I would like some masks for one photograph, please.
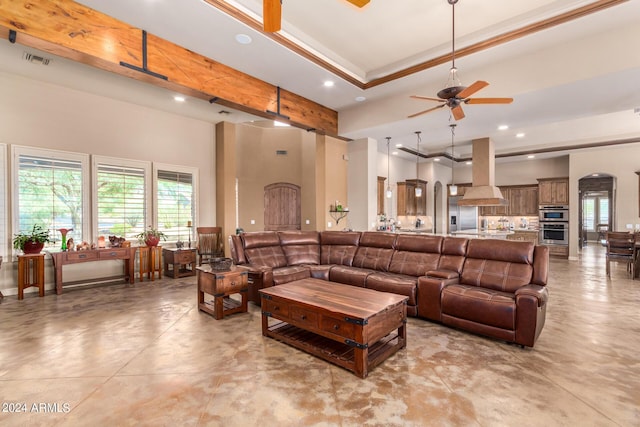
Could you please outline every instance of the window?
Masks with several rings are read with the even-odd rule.
[[[608,194],[605,192],[589,192],[583,199],[583,227],[588,231],[593,232],[597,231],[597,226],[600,224],[609,224],[609,203]]]
[[[96,201],[94,207],[94,226],[98,236],[108,236],[112,235],[123,237],[128,240],[136,240],[136,235],[145,230],[151,224],[150,211],[151,199],[148,194],[150,189],[150,162],[145,162],[93,156],[94,182],[94,196]]]
[[[28,231],[36,224],[42,225],[45,229],[49,229],[51,242],[45,246],[51,248],[60,246],[61,235],[56,230],[60,228],[73,228],[67,237],[79,241],[83,240],[87,234],[83,220],[86,216],[88,199],[86,182],[88,181],[88,156],[84,155],[57,151],[14,146],[12,147],[14,188],[13,201],[13,232]]]
[[[155,222],[160,230],[165,233],[168,241],[186,241],[193,237],[191,225],[195,224],[195,217],[196,207],[194,202],[197,191],[197,169],[166,165],[154,164],[156,191],[156,218]]]

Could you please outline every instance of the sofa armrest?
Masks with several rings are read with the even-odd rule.
[[[523,296],[530,296],[536,298],[538,302],[539,307],[545,305],[548,299],[548,291],[546,286],[535,285],[533,284],[528,284],[516,290],[515,294],[516,298]]]
[[[426,273],[426,276],[435,278],[444,279],[455,279],[459,278],[459,273],[455,271],[449,270],[431,270]]]
[[[448,279],[424,276],[418,278],[417,291],[417,316],[423,318],[440,322],[441,320],[441,293],[445,286],[460,282],[456,273],[456,277]]]

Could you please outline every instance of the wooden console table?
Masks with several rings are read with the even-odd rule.
[[[59,252],[48,252],[52,259],[55,272],[56,295],[62,294],[63,278],[62,274],[64,265],[88,262],[92,262],[112,260],[124,260],[124,276],[119,276],[106,278],[111,279],[123,278],[130,283],[134,283],[135,279],[135,255],[138,247],[130,247],[128,248],[117,248]]]

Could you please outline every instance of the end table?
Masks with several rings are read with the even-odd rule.
[[[215,317],[216,320],[220,320],[226,315],[236,313],[247,312],[248,300],[247,296],[248,284],[248,273],[245,269],[232,266],[230,270],[226,271],[217,271],[212,269],[210,265],[204,265],[196,268],[197,272],[197,282],[198,306],[199,310],[203,311]],[[230,296],[239,293],[241,296],[241,302],[231,299]],[[214,296],[213,303],[205,300],[205,293]]]
[[[196,248],[184,248],[180,249],[176,248],[163,248],[163,252],[165,276],[176,278],[196,275],[195,265],[196,265]]]
[[[18,255],[18,299],[21,300],[24,298],[24,289],[30,287],[38,287],[39,291],[39,296],[43,297],[45,293],[44,258],[43,252],[38,254],[30,254]]]

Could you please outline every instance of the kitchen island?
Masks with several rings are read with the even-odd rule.
[[[515,233],[510,230],[492,230],[470,229],[465,230],[455,231],[450,234],[457,237],[475,238],[492,239],[507,239],[507,235],[508,236]]]

